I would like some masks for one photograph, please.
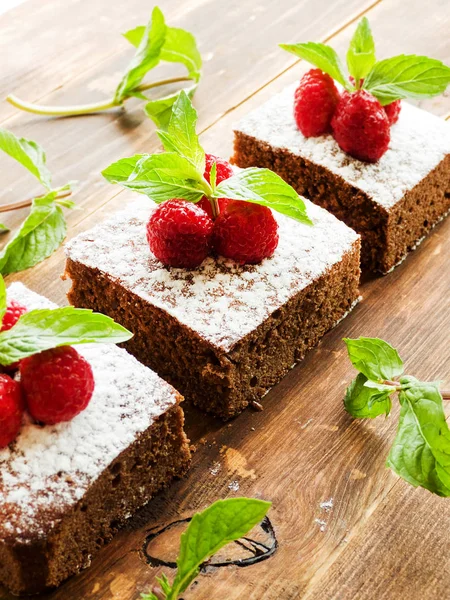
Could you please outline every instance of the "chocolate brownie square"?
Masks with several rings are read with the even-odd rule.
[[[132,331],[135,336],[125,345],[128,350],[177,388],[187,398],[204,410],[226,419],[235,416],[253,401],[257,401],[288,372],[291,367],[352,309],[358,299],[360,237],[328,212],[309,202],[306,208],[315,225],[310,227],[280,215],[276,216],[279,226],[279,244],[273,256],[256,265],[240,265],[230,259],[209,257],[198,268],[191,270],[166,267],[151,254],[146,238],[146,224],[155,205],[147,198],[74,239],[67,246],[66,275],[73,280],[68,300],[75,306],[92,308],[109,315]]]
[[[231,161],[240,167],[260,166],[268,168],[276,172],[299,192],[331,212],[361,235],[362,267],[385,274],[394,268],[450,210],[450,123],[403,101],[399,121],[391,127],[391,140],[388,150],[376,164],[368,164],[351,157],[341,150],[331,135],[305,138],[297,127],[293,115],[293,104],[296,84],[287,88],[239,122],[235,129],[234,155]]]
[[[63,580],[88,566],[93,555],[110,540],[121,524],[175,477],[182,476],[190,462],[189,444],[183,429],[183,413],[179,405],[182,398],[177,391],[125,351],[112,344],[89,344],[77,347],[78,352],[91,364],[95,381],[94,393],[88,407],[71,421],[53,425],[39,425],[28,418],[16,440],[6,448],[0,449],[0,582],[15,594],[32,594],[60,584]],[[50,302],[15,282],[8,290],[8,297],[31,309],[55,307]]]

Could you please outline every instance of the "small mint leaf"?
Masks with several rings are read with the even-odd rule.
[[[138,26],[122,34],[125,39],[131,43],[134,47],[138,47],[144,35],[146,30],[146,26]]]
[[[160,62],[160,56],[162,47],[165,41],[166,31],[166,27],[164,17],[160,9],[155,6],[150,20],[146,27],[136,52],[126,72],[118,86],[115,93],[114,100],[115,104],[120,104],[139,86],[146,74]]]
[[[280,44],[281,48],[293,54],[310,63],[329,75],[347,89],[352,89],[346,76],[340,60],[334,49],[327,45],[321,43],[309,42],[304,43],[292,44]]]
[[[376,62],[374,41],[367,17],[363,17],[359,23],[351,40],[347,54],[347,64],[349,72],[353,77],[357,86],[360,80],[365,78]]]
[[[231,177],[221,182],[216,188],[215,196],[247,201],[266,206],[280,213],[288,216],[306,225],[314,225],[307,214],[305,202],[290,185],[271,170],[254,167],[239,171]]]
[[[119,183],[123,181],[127,181],[135,169],[138,162],[143,158],[150,155],[139,154],[121,159],[113,163],[103,170],[102,173],[106,180],[112,183]]]
[[[391,408],[390,394],[396,389],[390,391],[386,390],[380,391],[376,389],[371,389],[365,385],[368,381],[364,374],[359,373],[357,377],[353,380],[347,389],[344,401],[344,405],[347,412],[354,418],[374,418],[382,414],[389,415]]]
[[[15,136],[12,132],[0,127],[0,149],[24,166],[31,173],[49,190],[51,186],[51,175],[46,165],[46,156],[44,151],[36,142]]]
[[[151,101],[146,104],[145,109],[146,114],[153,120],[157,127],[164,130],[167,129],[172,113],[172,107],[179,96],[180,92],[175,93],[160,99]],[[185,90],[188,96],[192,99],[197,86],[195,85]]]
[[[14,326],[10,329],[0,333],[0,364],[5,365],[13,363],[36,353],[61,346],[89,343],[118,343],[126,341],[133,336],[130,332],[107,316],[84,309],[69,307],[64,308],[32,310],[22,315]]]
[[[10,231],[10,229],[6,226],[4,224],[0,224],[0,235],[4,234]]]
[[[401,405],[400,419],[396,436],[386,464],[398,475],[415,487],[420,486],[436,494],[446,497],[450,497],[450,431],[446,421],[443,406],[442,397],[436,384],[421,382],[412,377],[402,377],[400,382],[408,388],[400,391],[399,398]]]
[[[214,194],[216,189],[217,179],[217,163],[218,162],[214,161],[210,169],[210,184]]]
[[[171,62],[184,64],[188,72],[189,77],[197,83],[199,82],[201,75],[202,61],[201,56],[198,50],[195,37],[189,32],[179,28],[167,27],[166,38],[161,53],[161,60]]]
[[[349,357],[354,367],[359,371],[364,374],[366,378],[375,381],[391,380],[400,376],[403,372],[403,363],[396,350],[389,344],[381,339],[361,337],[357,339],[343,339],[347,346]]]
[[[399,99],[420,99],[432,97],[443,93],[446,89],[450,82],[450,68],[438,60],[423,56],[409,55],[399,55],[376,63],[365,79],[363,87],[376,97],[383,106]]]

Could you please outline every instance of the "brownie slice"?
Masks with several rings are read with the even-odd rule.
[[[415,248],[425,236],[450,210],[450,125],[434,115],[403,102],[399,120],[391,129],[391,142],[388,150],[377,164],[369,164],[350,157],[341,150],[331,135],[306,139],[296,126],[293,115],[294,84],[243,119],[235,129],[235,147],[232,162],[241,167],[257,166],[269,168],[276,172],[300,193],[333,213],[361,235],[362,246],[361,253],[363,267],[386,274],[403,260],[409,251]]]
[[[95,377],[95,390],[88,408],[69,422],[51,426],[41,426],[28,419],[17,439],[8,447],[0,450],[0,581],[14,594],[32,594],[60,584],[64,579],[88,566],[93,555],[110,540],[121,524],[175,477],[181,476],[188,466],[190,459],[189,445],[183,429],[183,413],[178,403],[183,399],[172,387],[122,349],[114,345],[91,344],[77,347],[77,351],[89,361]],[[32,309],[55,306],[16,282],[10,286],[7,296]]]
[[[238,415],[250,402],[258,400],[338,322],[350,311],[358,299],[360,237],[329,213],[309,202],[306,207],[316,226],[310,227],[278,215],[280,241],[274,256],[258,265],[241,266],[225,258],[207,258],[197,270],[166,268],[151,254],[145,235],[145,226],[155,205],[145,197],[138,203],[104,223],[72,240],[67,246],[66,275],[73,280],[68,300],[75,306],[92,308],[109,315],[136,334],[125,346],[128,350],[172,384],[200,408],[226,419]]]

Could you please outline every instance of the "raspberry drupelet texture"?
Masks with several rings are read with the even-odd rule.
[[[278,225],[269,208],[263,206],[242,201],[235,201],[228,204],[224,210],[218,216],[214,224],[214,248],[217,254],[233,259],[241,264],[256,264],[269,257],[273,254],[278,244]]]
[[[6,311],[2,321],[0,331],[5,331],[11,329],[22,315],[27,312],[27,309],[15,301],[13,300],[8,302]]]
[[[11,443],[17,436],[21,428],[24,409],[22,394],[20,384],[5,374],[0,374],[0,448],[4,447]]]
[[[221,158],[211,154],[205,154],[205,166],[204,177],[210,184],[210,173],[213,163],[216,162],[216,185],[229,178],[233,175],[233,170],[229,162]],[[213,216],[211,204],[207,197],[205,196],[196,204],[200,207],[212,218]],[[222,210],[229,201],[227,198],[221,198],[218,200],[219,210]]]
[[[91,365],[72,347],[66,346],[45,351],[24,359],[20,362],[20,375],[28,411],[35,420],[47,424],[54,424],[70,420],[86,408],[93,394],[95,384]]]
[[[212,239],[213,222],[203,209],[196,205],[181,199],[173,199],[160,204],[152,214],[147,225],[147,238],[151,251],[162,263],[168,266],[184,268],[194,268],[200,265],[210,252]]]
[[[298,127],[305,137],[310,137],[323,135],[331,130],[330,125],[332,118],[339,100],[339,93],[332,78],[318,69],[312,69],[303,76],[295,93],[294,106],[294,117]]]
[[[399,118],[399,116],[401,109],[401,100],[399,99],[383,107],[388,119],[391,126],[397,122]]]
[[[390,140],[390,127],[389,120],[383,108],[377,99],[365,90],[359,90],[351,93],[344,91],[339,102],[332,120],[333,136],[342,150],[357,159],[368,162],[377,162],[388,148]]]

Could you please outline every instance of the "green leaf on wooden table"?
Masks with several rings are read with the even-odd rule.
[[[438,95],[444,92],[450,83],[450,68],[438,60],[423,56],[409,55],[399,55],[376,63],[365,79],[363,87],[376,97],[383,106],[399,99],[409,98],[414,99],[427,98]]]
[[[7,305],[7,295],[5,283],[3,278],[0,274],[0,326],[1,324],[6,311]]]
[[[167,129],[172,113],[172,107],[178,98],[180,93],[179,91],[163,98],[151,101],[147,103],[144,109],[146,113],[160,129]],[[191,100],[197,87],[196,85],[185,90],[186,93]]]
[[[4,275],[24,270],[37,264],[52,254],[59,246],[65,237],[67,226],[62,210],[56,198],[58,192],[55,190],[43,196],[34,199],[29,214],[16,234],[0,253],[0,273]]]
[[[347,412],[355,418],[374,418],[382,414],[389,415],[391,408],[390,394],[395,391],[395,387],[390,391],[387,390],[381,391],[364,386],[368,379],[360,372],[357,377],[352,381],[346,392],[344,400],[344,405]]]
[[[372,68],[376,61],[375,52],[375,46],[374,41],[367,17],[363,17],[359,23],[351,40],[347,54],[347,64],[350,75],[354,78],[356,84],[367,75]]]
[[[133,156],[121,159],[113,163],[102,171],[102,175],[111,183],[119,183],[127,180],[132,174],[135,169],[137,164],[140,160],[149,156],[145,154],[138,154]]]
[[[172,107],[170,119],[166,129],[157,131],[166,152],[174,152],[185,158],[203,175],[205,167],[205,152],[200,144],[198,136],[196,132],[197,113],[185,91],[181,90]]]
[[[446,497],[450,496],[450,431],[445,418],[442,400],[437,384],[421,382],[413,377],[403,377],[400,381],[403,388],[399,396],[401,407],[400,419],[396,436],[387,461],[387,465],[402,478],[415,487],[420,486],[438,495]]]
[[[0,224],[0,235],[6,233],[10,231],[10,229],[6,226],[4,224]]]
[[[51,186],[51,175],[46,165],[46,156],[44,151],[36,142],[15,136],[12,132],[0,127],[0,149],[20,163],[31,173],[49,190]]]
[[[143,24],[142,26],[138,26],[122,34],[133,46],[138,47],[146,31],[146,28]]]
[[[292,44],[280,44],[281,48],[291,53],[312,64],[324,72],[329,74],[332,78],[340,83],[344,88],[351,89],[351,86],[346,76],[341,62],[336,52],[329,46],[321,43],[309,42],[304,43]]]
[[[221,182],[217,187],[215,193],[215,197],[223,197],[261,204],[290,217],[306,225],[314,225],[307,214],[305,202],[291,186],[275,173],[267,169],[253,167],[239,171],[231,177]]]
[[[164,17],[160,9],[155,6],[150,20],[146,27],[136,52],[126,72],[116,90],[114,100],[116,104],[121,104],[125,98],[129,96],[141,83],[146,74],[160,62],[161,49],[165,41],[166,31],[166,27]]]
[[[118,343],[126,341],[131,338],[133,334],[107,316],[84,309],[69,307],[64,308],[32,310],[22,315],[14,326],[10,329],[0,333],[0,364],[5,365],[11,364],[33,354],[60,346],[81,344],[94,342],[101,343]]]
[[[132,174],[125,180],[115,177],[110,166],[102,173],[111,183],[119,183],[122,187],[142,193],[150,197],[154,202],[158,203],[175,198],[182,198],[188,201],[198,202],[204,194],[207,184],[191,163],[185,158],[175,153],[161,153],[145,157],[138,162]],[[115,170],[120,171],[120,161],[116,161]]]
[[[396,350],[389,344],[381,339],[361,337],[357,339],[343,339],[347,346],[349,357],[354,367],[369,379],[376,381],[391,380],[400,376],[403,372],[403,363]]]

